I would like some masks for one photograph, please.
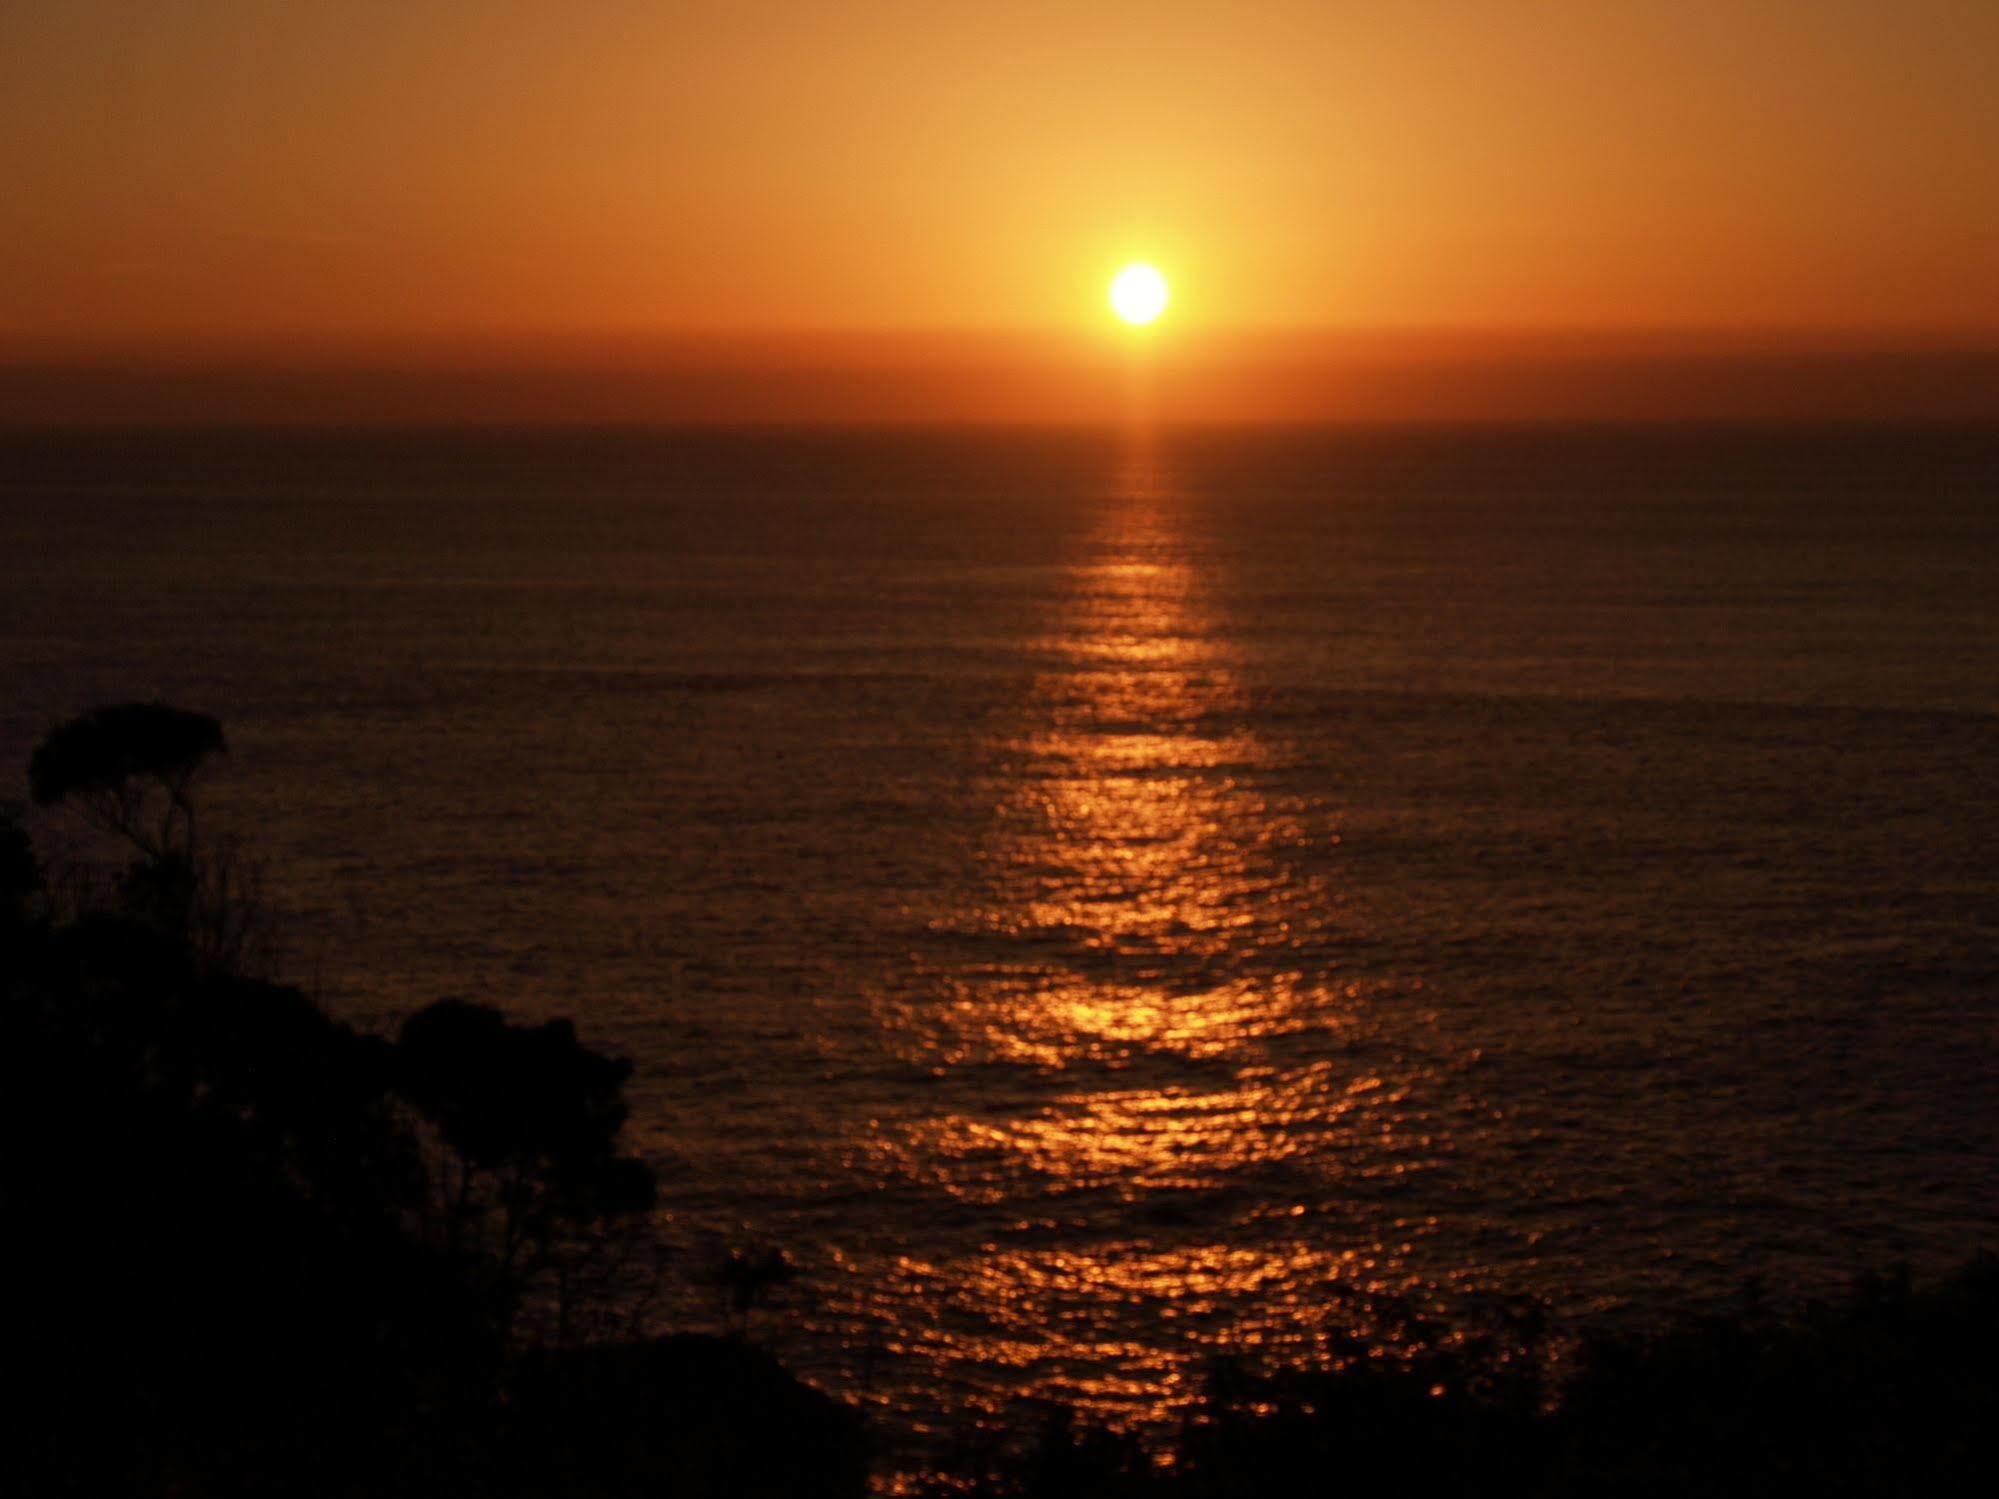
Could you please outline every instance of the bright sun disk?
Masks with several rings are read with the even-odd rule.
[[[1120,270],[1110,283],[1109,300],[1118,317],[1133,325],[1149,324],[1159,317],[1169,301],[1169,290],[1164,276],[1153,266],[1142,263],[1133,263]]]

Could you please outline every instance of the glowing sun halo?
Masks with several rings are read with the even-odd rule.
[[[1129,324],[1142,325],[1154,322],[1163,311],[1169,299],[1169,290],[1164,276],[1152,265],[1135,263],[1122,268],[1112,280],[1109,290],[1110,303],[1117,316]]]

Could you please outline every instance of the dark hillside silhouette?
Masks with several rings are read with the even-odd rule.
[[[92,712],[54,731],[34,756],[30,787],[38,803],[73,803],[138,856],[108,904],[60,912],[16,816],[0,807],[0,1208],[11,1268],[4,1364],[14,1390],[0,1493],[156,1495],[628,1493],[679,1466],[701,1479],[684,1494],[859,1494],[865,1470],[858,1418],[747,1352],[704,1337],[582,1351],[559,1346],[574,1305],[615,1283],[586,1273],[612,1222],[641,1220],[654,1195],[650,1170],[618,1149],[629,1064],[587,1048],[566,1021],[522,1027],[490,1008],[451,1001],[413,1015],[397,1040],[354,1031],[295,988],[234,972],[203,944],[230,892],[204,861],[192,783],[224,741],[214,720],[153,704]],[[543,1299],[555,1317],[523,1320],[521,1309]]]

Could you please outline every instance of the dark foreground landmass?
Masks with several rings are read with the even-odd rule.
[[[1940,1284],[1919,1290],[1901,1275],[1862,1277],[1844,1302],[1773,1310],[1754,1303],[1655,1332],[1585,1340],[1559,1390],[1547,1380],[1547,1363],[1530,1349],[1479,1338],[1397,1365],[1364,1354],[1346,1368],[1256,1376],[1218,1369],[1162,1467],[1129,1440],[1078,1430],[1059,1412],[1026,1443],[993,1443],[959,1457],[959,1479],[938,1482],[937,1491],[999,1496],[1091,1496],[1095,1499],[1248,1499],[1255,1495],[1586,1496],[1967,1495],[1988,1493],[1999,1452],[1999,1343],[1999,1261],[1981,1256]]]
[[[652,1174],[619,1146],[627,1065],[588,1049],[566,1023],[521,1026],[482,1006],[449,1001],[414,1015],[393,1039],[353,1031],[296,989],[256,975],[255,913],[225,848],[199,837],[192,785],[223,739],[214,721],[153,704],[88,714],[51,734],[29,770],[36,801],[74,805],[127,848],[129,868],[104,890],[49,876],[14,816],[0,813],[0,1225],[6,1257],[0,1493],[25,1495],[860,1496],[892,1439],[738,1338],[640,1336],[631,1310],[657,1267],[644,1250]],[[937,1494],[1213,1499],[1271,1495],[1947,1495],[1987,1491],[1999,1446],[1999,1262],[1985,1256],[1926,1289],[1899,1275],[1863,1277],[1843,1304],[1791,1306],[1749,1295],[1728,1315],[1565,1345],[1564,1358],[1530,1311],[1480,1333],[1427,1326],[1393,1358],[1356,1343],[1320,1369],[1261,1374],[1219,1366],[1168,1451],[1080,1427],[1062,1411],[1013,1436],[969,1430],[932,1458]]]

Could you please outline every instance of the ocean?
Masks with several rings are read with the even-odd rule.
[[[204,803],[260,864],[291,977],[355,1023],[383,1027],[445,995],[576,1020],[585,1040],[633,1059],[631,1141],[660,1169],[671,1322],[713,1328],[725,1314],[700,1273],[732,1249],[784,1249],[802,1272],[751,1329],[798,1371],[916,1431],[1048,1396],[1124,1426],[1169,1422],[1217,1354],[1302,1362],[1397,1298],[1471,1318],[1512,1296],[1538,1297],[1568,1327],[1717,1304],[1755,1276],[1776,1296],[1818,1294],[1896,1260],[1933,1272],[1992,1244],[1999,1221],[1999,431],[1938,429],[132,432],[0,435],[0,798],[24,799],[26,755],[51,724],[96,703],[159,698],[219,716],[232,748]],[[94,856],[73,822],[36,811],[37,837],[61,861]]]

